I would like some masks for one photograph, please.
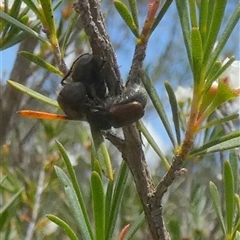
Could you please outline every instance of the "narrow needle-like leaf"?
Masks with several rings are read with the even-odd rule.
[[[68,224],[64,221],[56,216],[52,215],[53,214],[49,214],[48,213],[47,218],[62,228],[70,239],[73,240],[79,240],[75,233],[74,232]]]
[[[15,26],[25,32],[36,38],[37,38],[41,41],[50,46],[49,42],[48,42],[36,32],[27,26],[23,24],[19,21],[15,19],[6,13],[1,10],[0,11],[0,18],[4,19],[5,20],[11,24]]]
[[[178,144],[179,146],[181,142],[180,126],[179,121],[179,115],[178,106],[177,102],[176,97],[173,90],[171,86],[168,82],[165,82],[165,87],[167,91],[169,98],[170,105],[171,107],[173,120],[175,128],[176,136]]]
[[[128,240],[132,239],[133,236],[140,227],[144,222],[145,220],[145,215],[143,211],[138,218],[131,224],[129,229],[124,239],[124,240]]]
[[[230,163],[227,161],[225,161],[224,164],[223,173],[224,191],[225,202],[226,212],[227,230],[228,235],[231,236],[232,236],[233,230],[234,212],[234,182],[233,175]]]
[[[221,137],[219,137],[211,141],[206,143],[202,146],[197,149],[194,149],[194,150],[190,152],[189,157],[207,154],[208,153],[225,150],[233,148],[240,147],[240,131],[235,131],[233,132]]]
[[[112,166],[109,154],[103,138],[100,130],[98,129],[90,123],[94,146],[96,151],[97,157],[100,163],[102,169],[105,173],[107,177],[111,180],[113,180],[113,173]]]
[[[126,184],[126,182],[128,175],[129,170],[125,161],[123,161],[120,168],[118,176],[116,182],[112,199],[112,203],[110,207],[110,212],[109,217],[110,221],[106,230],[106,238],[104,239],[112,239],[113,237],[114,228],[115,228],[120,206],[123,198],[123,195]]]
[[[137,124],[138,128],[142,133],[150,145],[153,149],[163,162],[167,171],[168,169],[169,171],[170,165],[167,159],[161,150],[158,145],[155,141],[153,137],[151,135],[146,127],[143,123],[144,122],[140,121]]]
[[[76,194],[78,201],[79,205],[80,203],[82,214],[83,212],[83,217],[87,226],[89,232],[92,237],[93,237],[93,232],[92,234],[90,222],[85,204],[83,199],[83,195],[79,185],[77,179],[75,172],[72,166],[69,158],[66,151],[60,142],[56,141],[57,146],[60,152],[67,167],[68,172],[71,180],[71,184],[72,184]]]
[[[7,83],[11,85],[11,86],[36,99],[52,106],[59,108],[58,102],[55,100],[49,98],[33,90],[28,88],[21,84],[13,81],[12,80],[8,80]]]
[[[125,22],[134,35],[138,38],[139,36],[138,29],[136,25],[135,24],[134,20],[129,11],[124,3],[118,0],[114,0],[114,5],[117,10],[118,11],[122,18]]]
[[[77,224],[78,228],[82,235],[84,239],[89,240],[93,240],[92,231],[91,233],[91,228],[89,228],[83,213],[81,205],[80,205],[75,191],[74,190],[72,183],[68,177],[60,167],[55,166],[55,171],[59,179],[62,183],[63,184],[66,195],[69,205],[69,207]]]
[[[91,188],[93,204],[93,210],[95,225],[95,236],[97,240],[103,240],[105,236],[105,207],[104,194],[103,183],[101,178],[98,173],[94,171],[93,173],[92,171],[91,182]]]
[[[144,86],[147,91],[150,98],[161,120],[166,130],[171,141],[174,147],[175,145],[176,147],[176,142],[168,119],[162,103],[160,99],[152,82],[148,76],[143,70],[140,75],[142,82]]]
[[[25,57],[36,64],[44,68],[50,72],[54,73],[60,76],[64,76],[62,75],[64,74],[55,67],[38,56],[35,55],[29,52],[24,51],[20,51],[19,54]]]
[[[220,223],[220,225],[224,234],[225,235],[226,235],[226,231],[224,221],[222,212],[221,207],[220,197],[219,194],[218,190],[216,186],[213,182],[211,182],[209,183],[210,191],[214,207],[218,217],[218,219]]]
[[[139,27],[138,18],[137,0],[128,0],[132,16],[134,22],[138,30]]]

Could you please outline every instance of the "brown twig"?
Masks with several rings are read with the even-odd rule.
[[[108,132],[104,132],[103,134],[107,140],[108,139],[122,154],[124,145],[124,140],[118,137],[118,136],[111,132],[107,131]]]
[[[137,44],[135,50],[133,59],[130,72],[128,77],[127,84],[127,85],[130,84],[137,82],[139,82],[139,76],[138,78],[139,72],[142,68],[143,62],[145,58],[146,54],[147,43],[142,43],[144,44]]]
[[[141,200],[145,214],[148,225],[153,239],[161,239],[166,240],[170,238],[165,228],[162,216],[162,212],[161,199],[156,196],[156,190],[153,184],[152,178],[151,178],[142,148],[142,144],[139,132],[135,126],[131,126],[123,128],[125,139],[125,151],[123,155],[127,162],[133,176],[139,196]],[[139,81],[138,76],[142,66],[146,51],[147,43],[143,43],[136,46],[131,68],[128,79],[127,84],[130,84]]]

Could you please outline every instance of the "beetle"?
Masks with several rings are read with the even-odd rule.
[[[90,117],[92,121],[99,119],[101,124],[105,122],[106,125],[102,125],[101,129],[107,129],[111,126],[117,128],[125,126],[135,122],[141,118],[144,114],[144,110],[147,101],[147,97],[145,89],[140,85],[135,83],[131,87],[127,87],[123,90],[122,94],[117,96],[113,98],[109,98],[105,101],[105,105],[100,107],[95,107],[91,108]],[[97,121],[95,124],[100,125]]]
[[[99,56],[98,55],[94,55],[87,53],[85,53],[76,59],[73,63],[69,71],[64,77],[61,82],[62,86],[63,85],[67,84],[65,83],[66,79],[70,78],[74,82],[81,82],[84,86],[87,94],[90,99],[98,98],[103,99],[105,98],[106,94],[107,87],[106,84],[105,70],[104,66],[106,62],[106,61]]]
[[[111,94],[113,92],[111,88],[114,84],[111,84],[111,79],[109,79],[108,68],[107,62],[99,56],[86,53],[77,58],[73,63],[68,73],[64,77],[61,82],[63,87],[57,98],[60,107],[67,116],[56,115],[56,119],[63,120],[76,120],[87,121],[91,124],[93,124],[100,129],[107,130],[113,127],[117,128],[125,126],[135,122],[143,116],[147,100],[147,95],[145,89],[140,84],[136,83],[125,86],[120,94],[115,95]],[[55,118],[51,115],[43,117],[45,119],[51,119]],[[20,115],[27,116],[24,111],[20,111]],[[39,118],[40,114],[36,117]]]

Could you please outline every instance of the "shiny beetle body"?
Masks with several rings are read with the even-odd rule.
[[[130,124],[140,119],[144,114],[144,110],[147,100],[147,96],[144,88],[138,84],[134,84],[124,88],[121,94],[116,96],[110,96],[111,89],[108,88],[110,79],[108,79],[108,68],[106,68],[106,62],[98,56],[89,54],[84,54],[75,61],[67,75],[62,79],[63,88],[59,94],[58,99],[58,103],[69,119],[74,120],[85,120],[101,129],[106,130],[112,127],[119,128]],[[71,81],[67,81],[65,80],[71,77]]]

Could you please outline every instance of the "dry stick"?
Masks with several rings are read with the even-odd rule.
[[[164,240],[170,239],[168,234],[166,232],[162,218],[161,201],[156,198],[154,185],[149,172],[142,147],[142,144],[139,132],[134,124],[123,128],[124,135],[125,139],[116,143],[116,139],[109,137],[113,144],[115,143],[118,148],[122,153],[123,157],[126,161],[130,169],[134,179],[138,193],[143,205],[143,207],[153,240],[161,239]],[[119,90],[121,90],[121,82],[116,60],[112,46],[110,42],[104,26],[101,14],[98,9],[98,4],[96,0],[92,0],[90,5],[88,0],[79,0],[77,4],[74,5],[75,10],[80,13],[85,31],[90,38],[90,43],[93,53],[102,56],[106,57],[106,59],[110,64],[113,76]],[[128,80],[128,84],[138,81],[139,70],[142,68],[142,64],[145,57],[146,44],[138,44],[136,47],[131,69]]]

